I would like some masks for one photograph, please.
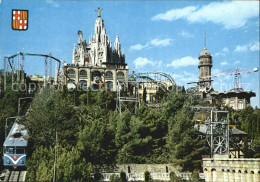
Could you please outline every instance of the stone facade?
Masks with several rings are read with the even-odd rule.
[[[125,54],[121,50],[121,45],[119,41],[119,37],[117,33],[115,40],[114,47],[112,49],[112,44],[109,38],[106,33],[105,25],[100,12],[102,9],[98,8],[98,16],[95,23],[94,35],[89,37],[89,44],[83,37],[83,33],[79,29],[78,33],[79,37],[77,47],[74,46],[72,56],[72,64],[64,64],[63,69],[65,77],[64,84],[67,85],[68,89],[73,89],[77,88],[83,90],[91,89],[93,90],[97,90],[103,87],[109,90],[113,91],[117,91],[117,82],[121,80],[127,81],[128,77],[128,67],[125,61]]]
[[[198,58],[199,60],[199,67],[198,65],[199,71],[199,91],[203,91],[206,92],[210,90],[211,88],[211,75],[212,61],[212,57],[209,52],[205,47],[200,54]]]
[[[247,182],[259,182],[260,180],[260,159],[250,158],[204,158],[203,161],[203,171],[205,175],[205,181],[208,182]]]

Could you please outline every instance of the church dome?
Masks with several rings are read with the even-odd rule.
[[[205,48],[201,51],[200,56],[211,56],[210,52]]]

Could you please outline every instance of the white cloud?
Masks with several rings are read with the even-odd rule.
[[[169,73],[177,84],[178,85],[186,85],[187,83],[197,81],[199,76],[197,75],[199,74],[188,73],[190,72],[184,71],[183,74]]]
[[[149,45],[145,44],[147,45],[138,44],[130,46],[130,48],[128,49],[133,50],[141,50],[147,47]]]
[[[182,34],[180,35],[186,38],[192,38],[194,36],[192,34],[188,32],[183,31],[179,34]]]
[[[165,47],[170,45],[172,41],[172,39],[159,39],[155,38],[143,45],[141,44],[131,45],[129,49],[130,51],[133,50],[141,50],[145,48],[158,47]]]
[[[229,48],[226,47],[222,49],[222,51],[228,53],[229,52]]]
[[[222,66],[229,65],[229,63],[225,61],[224,61],[220,63]]]
[[[169,46],[172,40],[173,39],[163,39],[161,40],[156,38],[156,39],[151,40],[150,43],[151,45],[156,46],[160,46],[164,47]]]
[[[178,59],[172,61],[171,63],[166,65],[168,67],[172,67],[176,68],[180,67],[193,66],[198,65],[198,59],[196,58],[194,58],[190,56],[188,56]]]
[[[136,58],[133,62],[136,68],[144,67],[145,66],[150,65],[154,66],[155,65],[160,65],[161,63],[161,61],[152,61],[146,58],[145,58],[140,57]]]
[[[245,45],[237,45],[234,51],[237,52],[245,52],[249,50],[252,51],[259,51],[260,49],[260,47],[259,42],[252,42],[254,43],[250,43]]]
[[[228,52],[229,54],[229,48],[225,47],[226,48],[223,48],[221,52],[218,52],[214,55],[217,56],[225,56]]]
[[[222,53],[218,52],[214,55],[217,56],[224,55]]]
[[[201,6],[203,7],[188,6],[181,9],[173,9],[166,12],[155,15],[151,20],[159,20],[172,21],[180,19],[183,19],[191,23],[198,23],[211,22],[217,24],[223,25],[226,29],[230,29],[243,27],[248,20],[255,17],[259,17],[259,2],[255,1],[246,2],[240,1],[233,1],[229,2],[214,2],[207,5]]]
[[[244,52],[248,50],[247,46],[248,47],[247,45],[243,45],[243,46],[238,45],[238,47],[237,45],[234,51],[237,52]]]
[[[152,20],[163,20],[170,21],[175,20],[188,16],[197,9],[195,6],[190,6],[180,9],[173,9],[164,13],[159,14],[153,17],[152,16]]]
[[[260,46],[259,42],[256,42],[252,43],[250,46],[249,44],[249,49],[252,51],[256,51],[260,50]]]

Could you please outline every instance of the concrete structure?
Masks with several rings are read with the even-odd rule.
[[[84,40],[82,31],[78,31],[79,36],[78,40],[77,49],[74,44],[72,56],[72,64],[64,64],[63,69],[65,77],[65,83],[69,89],[73,89],[77,87],[80,89],[85,90],[89,89],[96,90],[100,89],[102,87],[112,91],[116,91],[117,87],[117,81],[124,80],[128,80],[128,67],[125,61],[125,54],[121,50],[121,45],[119,41],[119,37],[117,33],[115,40],[114,47],[112,50],[112,44],[109,38],[106,34],[106,30],[105,28],[104,21],[101,17],[101,13],[99,12],[103,9],[98,8],[96,11],[98,12],[98,16],[95,22],[95,28],[94,35],[89,37],[89,43]]]
[[[250,99],[251,97],[255,97],[256,95],[254,92],[250,91],[245,91],[242,89],[240,90],[232,90],[228,92],[212,93],[210,94],[214,97],[220,97],[222,100],[223,105],[229,106],[235,110],[240,110],[245,108],[250,105]]]
[[[115,175],[119,176],[121,171],[125,172],[127,177],[128,181],[144,181],[144,174],[147,170],[149,172],[153,180],[168,181],[170,181],[170,172],[174,172],[177,176],[181,177],[186,180],[190,180],[191,178],[191,172],[179,172],[181,168],[179,167],[175,167],[170,164],[122,164],[120,165],[116,165],[115,167],[111,168],[104,168],[100,171],[103,177],[104,182],[105,181],[110,181],[110,176]]]
[[[233,158],[225,158],[221,157],[219,158],[204,158],[203,161],[203,169],[205,176],[205,181],[208,182],[259,182],[260,180],[260,158],[256,159],[242,158],[237,159]]]

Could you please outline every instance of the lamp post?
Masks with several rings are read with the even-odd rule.
[[[10,117],[6,118],[5,129],[5,139],[7,136],[7,128],[8,130],[7,121],[10,119],[15,119],[19,116],[14,116],[16,117]]]
[[[23,98],[19,98],[18,101],[18,116],[20,116],[20,104],[21,100],[32,99],[32,97],[21,97]]]

